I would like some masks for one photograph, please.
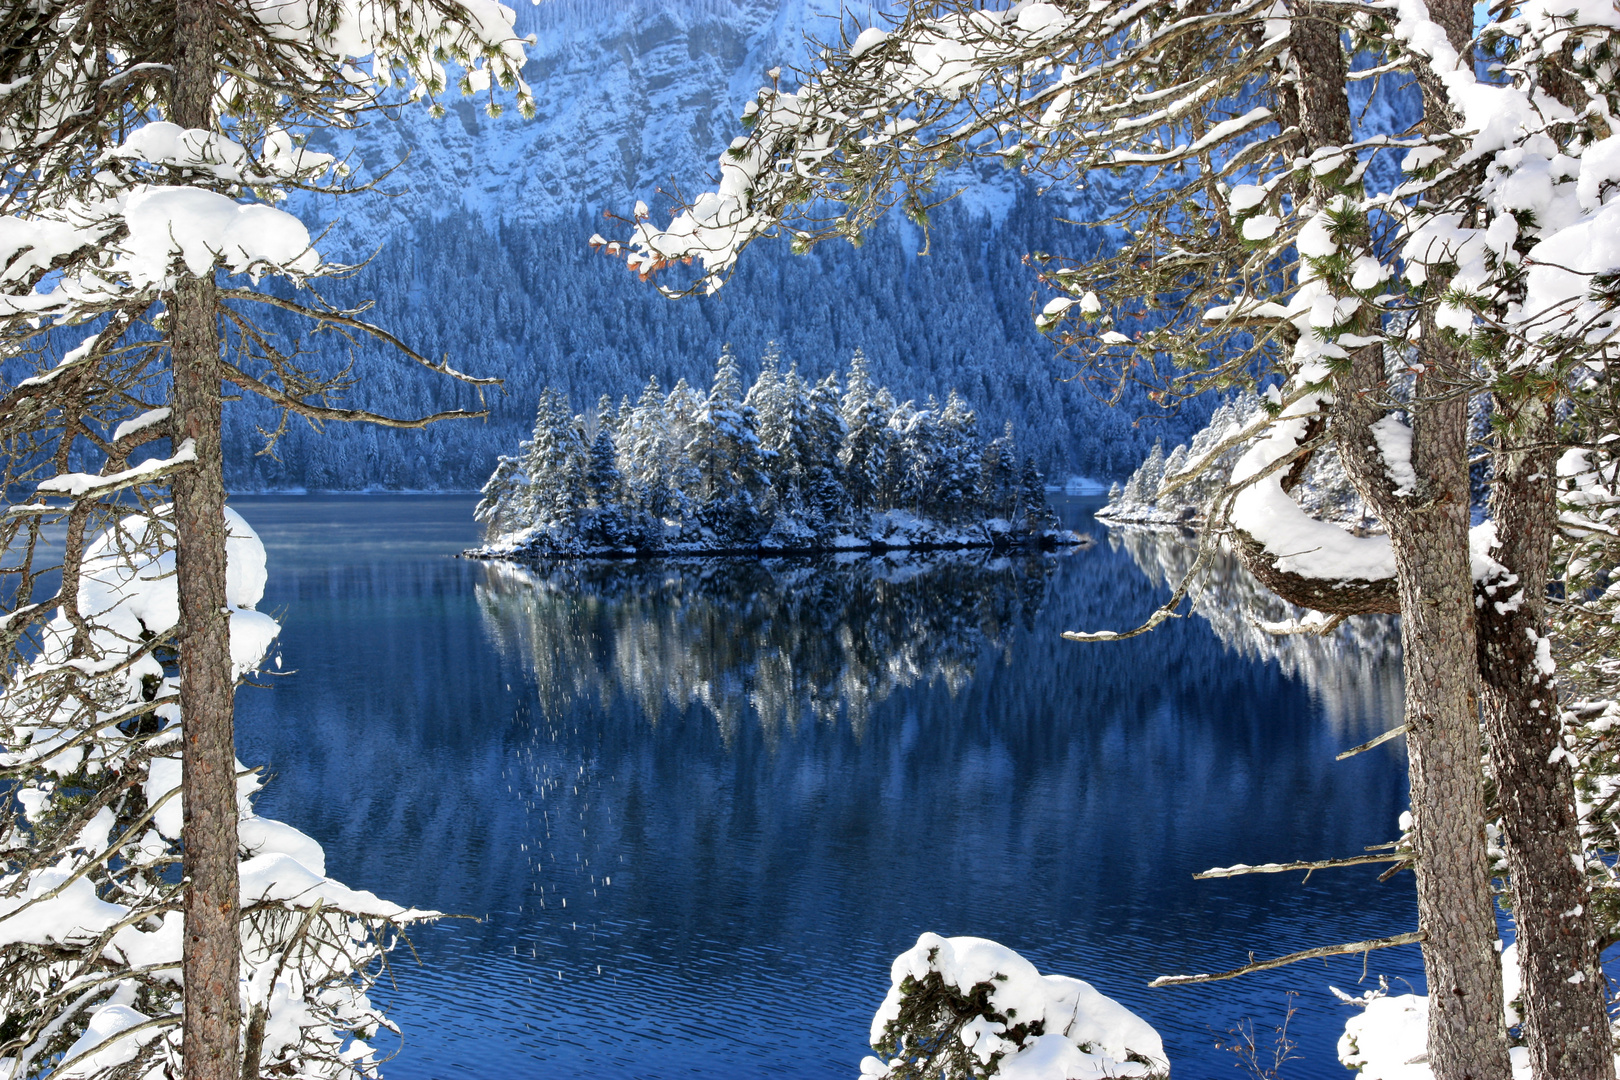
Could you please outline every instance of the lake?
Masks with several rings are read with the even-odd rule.
[[[1398,723],[1400,672],[1387,621],[1357,628],[1348,645],[1261,635],[1242,610],[1253,586],[1228,565],[1194,616],[1124,643],[1065,643],[1061,630],[1128,629],[1153,609],[1192,555],[1180,538],[1141,533],[1113,537],[1089,518],[1099,500],[1057,499],[1065,523],[1102,541],[1066,557],[1001,558],[979,553],[809,560],[578,564],[535,570],[452,558],[477,538],[470,496],[265,496],[231,500],[266,541],[271,575],[263,608],[283,619],[283,678],[239,693],[239,757],[273,774],[258,807],[319,839],[333,877],[403,903],[477,917],[420,928],[376,992],[404,1033],[387,1077],[724,1078],[771,1076],[854,1079],[891,961],[924,931],[990,937],[1022,952],[1042,970],[1084,978],[1158,1027],[1179,1078],[1243,1076],[1219,1041],[1250,1020],[1265,1052],[1292,999],[1290,1079],[1346,1076],[1333,1051],[1347,1013],[1327,989],[1422,982],[1417,948],[1388,949],[1362,958],[1313,961],[1237,981],[1150,991],[1153,975],[1233,969],[1248,958],[1413,930],[1416,920],[1410,874],[1379,885],[1377,867],[1203,882],[1191,874],[1211,866],[1349,855],[1394,838],[1407,782],[1399,740],[1341,763],[1333,755]]]

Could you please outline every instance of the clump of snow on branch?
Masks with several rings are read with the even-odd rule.
[[[1107,522],[1155,525],[1191,525],[1206,521],[1212,500],[1231,484],[1233,469],[1246,452],[1250,441],[1245,432],[1263,430],[1268,422],[1260,396],[1245,390],[1218,407],[1189,443],[1176,446],[1167,453],[1159,443],[1122,485],[1114,484],[1108,503],[1096,515]],[[1313,456],[1300,482],[1289,494],[1310,516],[1362,532],[1372,531],[1376,524],[1345,472],[1334,447],[1326,446]]]
[[[1106,1077],[1168,1077],[1169,1067],[1160,1036],[1149,1023],[1082,980],[1060,975],[1043,975],[1017,952],[990,940],[924,933],[913,948],[897,957],[891,968],[891,987],[872,1022],[871,1045],[882,1056],[863,1059],[860,1075],[877,1080],[932,1076],[1003,1077],[1012,1080],[1101,1080]]]
[[[1388,536],[1356,536],[1335,524],[1312,517],[1282,487],[1280,470],[1264,475],[1267,469],[1298,447],[1304,441],[1308,418],[1318,410],[1321,400],[1315,395],[1306,395],[1283,409],[1266,435],[1256,440],[1234,466],[1230,483],[1238,485],[1253,481],[1234,498],[1230,520],[1265,549],[1280,570],[1311,578],[1381,580],[1395,577],[1395,563]]]
[[[930,180],[942,162],[935,156],[943,145],[1016,164],[1032,154],[1051,160],[1081,157],[1112,141],[1135,142],[1141,147],[1101,152],[1108,164],[1167,164],[1194,159],[1227,141],[1266,128],[1275,118],[1265,106],[1222,119],[1200,134],[1166,147],[1155,134],[1176,130],[1205,105],[1201,91],[1164,101],[1165,93],[1126,92],[1155,115],[1149,124],[1123,111],[1096,125],[1076,120],[1121,86],[1118,75],[1137,56],[1151,56],[1177,33],[1177,25],[1128,2],[1081,5],[1025,3],[1002,9],[920,5],[889,29],[869,27],[822,53],[818,69],[801,73],[798,87],[765,86],[742,112],[749,135],[736,139],[719,160],[716,183],[679,208],[666,226],[640,219],[625,243],[603,244],[645,277],[676,263],[698,263],[706,290],[717,290],[748,242],[790,225],[818,197],[846,198],[849,205],[834,218],[814,222],[813,235],[857,235],[889,199],[865,200],[912,165]],[[1272,0],[1247,0],[1229,14],[1234,24],[1260,17],[1274,6]],[[1287,43],[1285,34],[1268,36],[1260,49],[1273,56]],[[925,217],[922,204],[908,205],[908,213]]]

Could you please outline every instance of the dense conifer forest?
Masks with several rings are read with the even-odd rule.
[[[820,372],[843,367],[858,347],[869,357],[873,377],[903,399],[945,398],[953,388],[974,404],[986,431],[1014,421],[1023,448],[1049,476],[1077,473],[1105,478],[1128,476],[1158,438],[1184,440],[1208,418],[1201,404],[1169,417],[1134,389],[1111,409],[1034,328],[1027,252],[1096,247],[1107,235],[1053,221],[1053,205],[1026,192],[996,214],[949,206],[939,210],[930,237],[906,222],[879,230],[860,250],[829,244],[795,257],[786,242],[767,242],[716,297],[671,303],[588,245],[590,236],[605,226],[590,212],[541,224],[491,224],[460,210],[411,226],[382,243],[360,275],[327,285],[332,299],[345,305],[376,301],[365,317],[390,329],[419,352],[477,374],[501,376],[505,386],[484,393],[489,420],[438,424],[425,431],[389,431],[358,425],[330,425],[322,432],[291,422],[267,455],[264,434],[280,423],[274,408],[257,401],[235,402],[226,411],[226,453],[232,490],[365,488],[475,490],[529,429],[541,388],[553,387],[579,403],[638,394],[650,373],[665,387],[707,384],[720,348],[731,343],[752,378],[769,342],[778,342],[784,365]],[[305,338],[306,362],[333,371],[354,360],[361,379],[345,401],[401,415],[480,405],[477,392],[330,333]]]

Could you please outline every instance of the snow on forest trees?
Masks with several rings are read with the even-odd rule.
[[[268,307],[313,317],[315,330],[381,340],[435,371],[455,375],[311,290],[313,280],[352,269],[326,264],[300,221],[274,206],[290,189],[359,190],[344,163],[304,148],[303,130],[352,122],[393,93],[430,103],[445,87],[447,61],[461,64],[465,92],[509,90],[528,111],[511,11],[490,0],[299,0],[270,4],[197,0],[128,4],[11,4],[0,18],[0,176],[0,319],[8,376],[0,402],[5,490],[34,496],[0,520],[6,575],[2,698],[7,779],[28,797],[0,820],[0,941],[7,942],[0,1066],[8,1077],[185,1075],[193,1080],[236,1080],[268,1069],[327,1077],[373,1074],[377,1060],[360,1038],[381,1024],[362,994],[380,923],[410,913],[324,881],[317,847],[289,831],[247,821],[231,742],[235,682],[258,662],[241,609],[258,599],[239,561],[244,527],[224,510],[220,415],[223,383],[267,399],[287,417],[417,426],[432,418],[391,418],[335,405],[352,376],[311,370],[297,345],[268,333],[254,313]],[[285,286],[273,293],[255,288],[268,276]]]
[[[1116,484],[1107,505],[1097,511],[1097,516],[1113,523],[1164,524],[1203,524],[1217,495],[1228,486],[1233,471],[1246,448],[1240,434],[1263,417],[1262,397],[1244,390],[1217,408],[1208,425],[1197,432],[1187,444],[1178,444],[1167,457],[1160,446],[1148,455],[1122,486]],[[1362,531],[1376,531],[1377,524],[1347,476],[1335,450],[1330,445],[1309,458],[1289,495],[1312,517]]]
[[[181,727],[175,657],[179,615],[171,508],[161,505],[113,521],[87,544],[77,567],[77,604],[63,604],[39,630],[35,658],[13,671],[0,706],[0,778],[11,794],[0,820],[0,1076],[168,1076],[179,1070],[181,982]],[[380,971],[380,954],[405,923],[429,917],[328,879],[320,844],[289,826],[254,814],[251,798],[262,781],[238,762],[236,783],[240,839],[242,974],[246,1042],[261,1075],[372,1076],[380,1058],[369,1042],[389,1022],[368,1002],[367,989]],[[256,608],[266,583],[265,548],[241,517],[227,511],[231,659],[238,678],[257,672],[280,627]]]
[[[1078,539],[1059,529],[1039,471],[1029,456],[1020,461],[1010,426],[994,440],[982,441],[973,409],[955,393],[920,407],[873,383],[864,358],[856,352],[843,390],[835,373],[812,383],[770,350],[753,385],[744,389],[736,358],[724,350],[707,396],[681,382],[666,395],[652,378],[634,405],[626,398],[615,412],[604,399],[590,414],[571,415],[565,399],[552,389],[542,393],[532,436],[514,454],[500,459],[475,513],[488,529],[486,554],[527,555],[634,552],[1055,544]]]

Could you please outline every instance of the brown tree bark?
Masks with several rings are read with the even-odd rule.
[[[1510,1070],[1505,1033],[1497,927],[1490,889],[1481,767],[1473,594],[1468,539],[1469,513],[1466,397],[1441,393],[1459,357],[1445,347],[1431,321],[1424,320],[1424,375],[1419,377],[1412,405],[1412,465],[1419,479],[1416,493],[1395,496],[1370,428],[1386,411],[1375,399],[1384,384],[1381,348],[1358,351],[1347,374],[1336,379],[1335,437],[1350,476],[1387,528],[1396,559],[1400,597],[1408,752],[1419,914],[1430,1005],[1428,1042],[1429,1064],[1436,1080],[1508,1080]]]
[[[1469,493],[1466,398],[1443,392],[1462,359],[1447,347],[1429,318],[1421,338],[1425,364],[1410,409],[1413,433],[1411,462],[1419,481],[1412,496],[1396,496],[1370,428],[1387,411],[1382,348],[1358,349],[1346,371],[1335,376],[1330,426],[1345,466],[1356,487],[1384,523],[1395,555],[1404,658],[1405,704],[1419,917],[1430,1004],[1427,1057],[1435,1080],[1509,1080],[1511,1072],[1503,1016],[1501,973],[1486,851],[1484,795],[1481,774],[1472,578],[1468,543]],[[1296,11],[1290,49],[1299,67],[1301,127],[1307,152],[1352,141],[1344,56],[1336,21],[1315,18],[1313,5],[1305,2]]]
[[[1562,756],[1553,757],[1561,736],[1554,684],[1537,666],[1538,639],[1546,634],[1545,601],[1555,509],[1552,414],[1546,401],[1498,396],[1495,405],[1510,427],[1499,434],[1491,506],[1501,545],[1495,556],[1519,577],[1520,603],[1516,611],[1500,597],[1480,596],[1476,633],[1484,719],[1507,847],[1517,927],[1526,1024],[1533,1074],[1538,1080],[1612,1080],[1614,1075],[1604,994],[1580,853],[1572,776]],[[1465,62],[1472,62],[1473,7],[1469,0],[1432,0],[1429,11]],[[1459,120],[1432,71],[1418,78],[1430,130],[1455,129]],[[1448,348],[1431,325],[1425,325],[1419,358],[1427,364]],[[1450,362],[1460,370],[1462,357]]]
[[[233,721],[234,687],[226,609],[226,557],[221,435],[221,377],[215,282],[209,277],[182,276],[169,302],[168,328],[173,380],[174,442],[193,441],[196,464],[176,477],[172,486],[177,543],[180,696],[184,740],[182,758],[184,913],[183,975],[184,993],[183,1055],[186,1080],[238,1080],[240,1051],[238,832]],[[175,0],[171,121],[188,128],[211,128],[217,0]]]
[[[1479,597],[1478,643],[1484,713],[1511,880],[1522,981],[1521,1005],[1535,1080],[1614,1080],[1614,1068],[1602,973],[1576,812],[1573,777],[1567,758],[1560,754],[1562,727],[1554,678],[1538,653],[1548,632],[1546,596],[1556,511],[1555,473],[1556,433],[1552,407],[1538,396],[1506,398],[1499,394],[1493,400],[1499,422],[1490,510],[1501,544],[1492,554],[1518,579]]]
[[[1400,614],[1400,600],[1397,582],[1390,580],[1353,580],[1313,578],[1279,569],[1275,558],[1248,534],[1237,529],[1233,549],[1249,573],[1275,595],[1294,605],[1331,615]]]

